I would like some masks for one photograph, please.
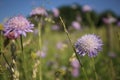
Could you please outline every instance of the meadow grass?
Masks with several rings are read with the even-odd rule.
[[[83,72],[80,67],[80,72],[78,77],[73,77],[70,72],[71,71],[71,67],[69,59],[70,59],[74,52],[66,36],[65,32],[50,31],[48,32],[43,32],[41,38],[42,36],[42,44],[41,49],[47,48],[46,49],[46,55],[43,59],[41,56],[42,64],[42,80],[85,80],[85,76]],[[98,76],[98,80],[119,80],[120,78],[120,68],[119,62],[120,60],[119,55],[120,57],[119,50],[120,48],[119,43],[119,39],[116,33],[116,30],[117,32],[119,28],[115,26],[113,26],[112,35],[112,49],[111,51],[115,54],[108,54],[109,52],[107,48],[109,47],[106,45],[107,41],[105,26],[102,27],[94,30],[93,30],[89,28],[84,28],[84,29],[80,31],[76,31],[70,32],[69,33],[74,44],[79,37],[80,37],[85,34],[93,34],[93,33],[98,35],[102,38],[103,42],[103,49],[98,56],[94,58],[94,63],[96,71]],[[21,65],[21,60],[23,56],[21,54],[20,41],[18,40],[16,40],[16,62],[17,68],[19,72],[19,79],[21,80],[34,80],[32,77],[33,73],[33,67],[36,62],[37,58],[38,60],[39,58],[36,54],[36,52],[40,49],[38,48],[39,44],[39,40],[38,35],[32,34],[34,33],[29,33],[27,37],[23,37],[24,53],[24,65]],[[87,56],[83,56],[85,57],[80,57],[81,60],[84,68],[86,72],[88,79],[89,80],[96,80],[95,75],[95,74],[92,63],[92,59]],[[3,58],[2,53],[0,57],[1,68],[2,70],[0,74],[0,80],[9,80],[10,78],[9,74],[10,75],[9,71],[5,68],[6,66],[6,64]],[[12,63],[12,60],[10,56],[11,55],[10,44],[12,43],[9,43],[4,49],[2,44],[2,47],[4,54],[9,62],[10,63]],[[56,45],[57,45],[58,42],[62,42],[64,45],[65,46],[60,49],[58,49]],[[39,70],[38,71],[36,75],[37,76],[35,80],[40,80],[39,79],[40,77],[39,74],[40,74]],[[24,72],[25,69],[25,74],[26,75],[21,74]],[[3,36],[2,39],[5,39]],[[37,68],[40,69],[40,66]],[[25,79],[25,76],[28,77]],[[23,66],[24,68],[24,69],[22,68]]]

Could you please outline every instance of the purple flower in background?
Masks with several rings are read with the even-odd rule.
[[[79,61],[75,58],[74,57],[71,61],[71,66],[74,68],[79,68],[80,66]]]
[[[73,68],[71,72],[72,76],[74,77],[78,77],[79,75],[79,69],[77,68]]]
[[[66,44],[62,42],[58,42],[56,45],[57,49],[62,50],[63,50],[68,46]]]
[[[29,22],[26,18],[21,15],[17,16],[14,17],[9,19],[4,25],[4,35],[9,38],[14,39],[20,36],[21,35],[22,35],[26,36],[26,32],[34,32],[32,30],[34,25]]]
[[[44,9],[46,8],[40,7],[36,7],[38,8],[33,9],[30,14],[31,16],[36,15],[47,16],[48,15],[46,10]]]
[[[59,10],[56,8],[55,8],[52,10],[54,17],[58,17],[59,15]]]
[[[112,17],[107,17],[109,18],[103,18],[103,22],[106,24],[110,24],[116,22],[116,18]]]
[[[82,8],[83,12],[88,12],[92,11],[92,8],[88,5],[84,5]]]
[[[118,21],[117,24],[117,26],[120,26],[120,21]]]
[[[74,21],[72,23],[72,27],[76,29],[76,30],[80,30],[81,28],[81,27],[79,23],[80,22]]]
[[[46,57],[46,53],[42,51],[37,51],[36,55],[37,53],[37,57],[38,56],[43,58]]]
[[[52,28],[52,30],[59,30],[61,28],[57,25],[53,25]]]
[[[85,56],[83,55],[88,54],[88,56],[93,57],[97,56],[98,52],[101,51],[102,47],[103,43],[102,45],[102,40],[97,36],[93,34],[88,34],[86,35],[85,35],[78,39],[78,40],[75,44],[75,48],[77,53],[81,55],[79,56]]]

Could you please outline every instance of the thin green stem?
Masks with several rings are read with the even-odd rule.
[[[87,13],[87,17],[88,23],[92,29],[93,31],[95,29],[94,24],[89,13]]]
[[[38,34],[39,42],[39,48],[41,52],[42,43],[42,40],[41,29],[42,26],[41,26],[40,22],[42,22],[42,17],[41,20],[38,24],[38,28],[39,32]],[[40,80],[42,80],[42,65],[41,56],[40,59]],[[41,53],[40,52],[40,54],[41,54]]]
[[[3,57],[9,68],[8,69],[11,74],[12,74],[11,67],[6,57],[5,57],[4,53],[1,52],[1,53],[3,56]]]
[[[98,74],[97,74],[95,66],[95,61],[93,57],[92,59],[93,69],[95,73],[96,80],[100,80],[98,78]]]
[[[5,61],[8,66],[8,70],[12,76],[11,66],[8,61],[6,57],[2,51],[2,40],[1,29],[0,31],[0,42],[1,40],[0,49],[0,55],[2,55]]]
[[[79,58],[79,56],[76,51],[71,39],[69,34],[67,30],[64,22],[61,17],[59,17],[63,25],[65,33],[66,33],[70,43],[74,51],[77,58],[82,69],[85,75],[86,80],[88,80],[88,78],[83,66]]]
[[[21,41],[20,45],[21,43],[21,49],[23,55],[23,42],[22,35],[20,35],[20,43]]]
[[[27,76],[27,74],[25,70],[26,70],[25,67],[26,69],[25,57],[23,46],[23,42],[22,35],[20,35],[20,39],[21,49],[22,55],[20,56],[24,56],[21,58],[23,59],[22,64],[23,67],[25,80],[27,80],[26,74]],[[24,63],[25,63],[25,64],[24,65]]]

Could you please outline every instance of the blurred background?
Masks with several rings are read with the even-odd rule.
[[[41,80],[39,74],[40,76],[41,72],[39,72],[40,68],[42,68],[42,78],[44,80],[86,80],[86,75],[87,75],[88,80],[97,80],[95,76],[97,72],[97,74],[98,80],[120,80],[120,46],[120,0],[0,0],[0,23],[3,24],[10,18],[17,15],[23,15],[30,21],[35,25],[33,31],[33,33],[29,33],[28,32],[27,37],[23,37],[23,42],[25,59],[23,63],[23,65],[22,62],[22,58],[20,52],[20,44],[19,39],[15,41],[16,50],[15,52],[17,56],[16,60],[17,66],[17,72],[16,74],[18,79],[14,79],[17,80]],[[82,62],[86,74],[84,74],[84,72],[78,62],[75,56],[74,57],[74,52],[67,37],[60,19],[59,20],[59,16],[61,16],[63,20],[70,35],[71,39],[74,44],[77,40],[77,39],[86,34],[95,34],[99,36],[102,40],[104,45],[102,51],[94,58],[95,62],[93,67],[93,63],[92,59],[87,56],[81,57],[80,58]],[[0,56],[0,63],[1,61],[0,69],[1,73],[0,74],[0,80],[8,80],[10,76],[9,72],[7,70],[6,62],[2,56]],[[12,63],[11,54],[10,44],[9,39],[7,42],[6,39],[2,34],[1,44],[5,45],[6,46],[1,46],[5,51],[5,55],[10,63]],[[39,20],[41,16],[36,17],[38,18],[37,20],[35,16],[31,16],[31,11],[37,7],[41,7],[45,9],[47,13],[48,14],[44,16],[43,15],[41,23]],[[42,47],[40,51],[38,45],[39,39],[38,35],[39,31],[38,28],[40,22],[42,27],[41,29],[42,31]],[[41,59],[42,63],[39,62],[39,59]],[[21,69],[21,64],[23,66]],[[40,12],[43,13],[45,12]],[[1,31],[1,26],[0,29]],[[94,69],[95,66],[95,71]]]

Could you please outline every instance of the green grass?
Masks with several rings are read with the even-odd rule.
[[[65,33],[65,32],[57,32],[50,31],[52,32],[44,32],[42,35],[42,48],[45,47],[47,48],[46,53],[46,57],[44,58],[42,58],[42,64],[40,62],[40,65],[42,65],[42,73],[43,80],[57,80],[56,77],[59,80],[85,80],[85,76],[80,67],[79,71],[80,69],[80,75],[76,78],[73,77],[69,71],[66,75],[66,71],[61,69],[64,67],[68,70],[71,70],[71,66],[69,60],[73,54],[74,52]],[[93,30],[86,28],[80,31],[76,31],[70,32],[70,36],[73,42],[74,42],[83,35],[93,33],[99,35],[102,39],[104,45],[103,46],[103,50],[99,53],[97,57],[95,57],[95,64],[97,75],[98,73],[99,80],[119,80],[120,78],[120,67],[119,63],[120,59],[119,56],[120,56],[119,52],[120,54],[119,48],[120,50],[119,44],[118,35],[117,37],[116,30],[120,29],[115,26],[114,27],[112,31],[112,51],[116,54],[116,58],[108,56],[108,48],[106,44],[108,39],[107,39],[105,27],[106,26]],[[21,60],[23,56],[21,55],[20,40],[16,40],[16,54],[17,60],[16,58],[17,68],[20,73],[20,80],[25,80],[24,77],[25,76],[27,77],[27,80],[34,80],[33,78],[32,77],[33,66],[39,58],[40,57],[36,57],[35,53],[39,50],[38,47],[38,35],[34,35],[33,33],[29,33],[27,37],[24,37],[23,42],[24,44],[28,42],[29,40],[29,43],[24,46],[25,63],[24,61],[24,63],[25,65],[21,65]],[[88,79],[91,80],[95,80],[95,73],[93,69],[92,63],[92,59],[90,58],[87,55],[83,57],[80,57],[82,61],[83,65],[84,68],[87,73]],[[8,80],[10,79],[9,76],[10,75],[8,71],[5,66],[5,62],[1,54],[0,59],[1,67],[3,71],[1,71],[0,78],[0,80]],[[8,60],[10,64],[11,62],[12,64],[11,55],[10,57],[11,52],[10,48],[10,44],[3,50]],[[56,45],[58,42],[62,42],[66,45],[65,46],[62,50],[58,49],[57,49]],[[37,71],[37,77],[35,80],[40,80],[39,79],[39,73]],[[26,73],[28,75],[23,75],[23,70],[27,71],[26,72]],[[24,69],[21,68],[25,66],[26,64],[26,66],[25,69]],[[38,70],[39,71],[39,65],[38,67]]]

